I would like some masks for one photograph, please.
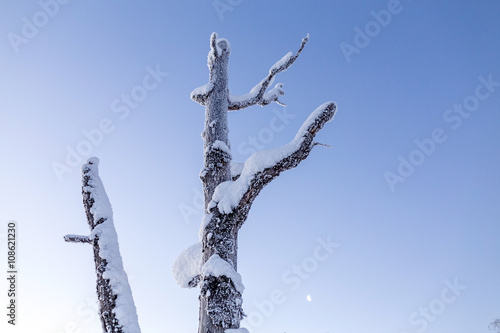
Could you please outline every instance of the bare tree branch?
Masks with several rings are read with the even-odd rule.
[[[88,243],[92,244],[93,243],[93,239],[88,236],[87,236],[69,234],[64,236],[64,240],[67,242],[78,243]]]
[[[313,145],[316,146],[322,146],[328,148],[332,148],[332,146],[327,144],[325,144],[318,142],[313,142]]]
[[[201,105],[205,105],[209,94],[211,93],[214,87],[214,83],[210,82],[205,85],[197,88],[192,91],[190,96],[192,100],[200,104]]]
[[[327,102],[316,109],[308,118],[299,130],[295,138],[288,144],[281,147],[260,152],[254,154],[247,159],[239,177],[235,180],[223,183],[216,188],[212,201],[208,207],[210,211],[214,213],[214,219],[224,219],[223,215],[234,214],[238,215],[237,219],[240,224],[245,220],[254,198],[260,193],[261,189],[275,178],[282,172],[295,167],[303,160],[307,157],[312,149],[317,143],[313,140],[318,131],[329,121],[334,117],[336,110],[336,104],[332,102]]]
[[[284,95],[283,84],[279,83],[272,89],[266,93],[269,86],[274,80],[275,76],[289,68],[296,60],[302,51],[309,38],[308,34],[302,41],[299,49],[295,55],[290,52],[272,66],[269,71],[269,74],[247,94],[241,96],[229,95],[229,106],[228,110],[231,111],[239,110],[254,105],[259,105],[264,106],[274,102],[283,105],[285,105],[278,100],[279,97]]]
[[[239,178],[239,176],[240,176],[244,166],[244,163],[240,163],[232,161],[230,163],[231,176],[231,180],[233,180],[233,181]]]

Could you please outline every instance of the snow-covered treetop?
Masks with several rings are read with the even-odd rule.
[[[207,58],[207,66],[211,69],[215,60],[216,57],[227,56],[231,55],[230,54],[230,44],[228,40],[224,38],[218,38],[218,37],[217,33],[213,32],[211,36],[210,43],[210,51]]]
[[[309,38],[309,33],[302,41],[299,49],[294,56],[293,52],[289,52],[271,67],[267,76],[250,90],[250,92],[244,95],[235,95],[229,94],[228,99],[228,111],[233,111],[245,108],[254,105],[259,105],[264,106],[269,104],[275,102],[281,105],[285,105],[278,98],[284,95],[283,84],[281,83],[276,84],[273,88],[268,91],[268,88],[273,84],[276,75],[288,69],[296,60],[302,51]],[[212,73],[214,62],[217,57],[230,56],[230,44],[228,40],[224,38],[219,38],[215,32],[211,36],[210,43],[211,47],[207,59],[207,64],[210,71]],[[208,96],[214,88],[213,81],[193,90],[191,94],[191,99],[205,106]]]

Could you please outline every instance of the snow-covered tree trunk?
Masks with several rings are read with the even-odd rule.
[[[227,113],[255,105],[265,106],[273,102],[283,105],[278,98],[284,94],[283,85],[279,84],[268,90],[276,75],[290,67],[295,61],[308,41],[308,37],[303,39],[298,52],[294,55],[290,52],[272,66],[268,75],[247,94],[242,96],[230,95],[228,87],[228,61],[230,53],[230,43],[213,32],[210,41],[210,51],[208,56],[209,82],[205,85],[194,90],[191,94],[192,99],[205,107],[205,126],[202,136],[204,140],[204,167],[200,174],[205,196],[205,214],[200,231],[200,242],[184,251],[174,265],[174,274],[179,284],[184,287],[193,287],[200,284],[199,333],[223,333],[228,329],[238,329],[244,314],[242,308],[242,294],[244,288],[237,270],[237,241],[238,231],[246,219],[250,208],[255,198],[266,184],[275,178],[283,171],[293,168],[309,155],[310,151],[317,143],[313,141],[314,135],[335,115],[336,105],[332,102],[327,102],[316,109],[304,123],[293,140],[287,145],[254,154],[247,159],[241,168],[232,162],[228,136]]]
[[[137,315],[127,275],[124,270],[116,232],[113,222],[111,206],[98,173],[98,166],[99,160],[91,157],[82,168],[82,189],[83,201],[89,227],[91,232],[89,236],[68,235],[64,237],[67,242],[90,243],[93,247],[95,267],[97,277],[96,288],[99,304],[99,313],[104,333],[140,333]]]
[[[202,98],[205,105],[205,126],[202,135],[204,142],[204,167],[200,174],[203,186],[206,210],[218,184],[231,180],[230,166],[231,156],[228,135],[229,134],[227,116],[229,100],[228,79],[228,61],[230,53],[230,43],[224,39],[217,39],[217,34],[212,34],[210,42],[211,48],[208,58],[209,76],[209,83],[193,92],[193,98]],[[231,280],[227,276],[205,275],[201,281],[200,312],[200,323],[199,333],[212,332],[219,332],[223,333],[225,328],[238,328],[243,314],[241,306],[241,291],[237,290]],[[237,230],[234,223],[216,226],[214,222],[210,221],[209,225],[212,230],[213,240],[203,242],[202,257],[202,265],[206,265],[215,253],[219,256],[214,264],[230,265],[229,269],[236,271],[237,235]]]

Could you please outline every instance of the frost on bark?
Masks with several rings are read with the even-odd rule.
[[[93,247],[94,259],[97,278],[96,287],[99,305],[99,313],[104,333],[140,333],[137,314],[127,276],[124,270],[119,248],[117,236],[113,221],[111,206],[98,173],[98,166],[99,160],[91,157],[82,168],[82,188],[83,202],[90,230],[90,236],[68,235],[64,237],[66,242],[83,243],[90,243]]]
[[[254,199],[264,187],[282,172],[295,167],[308,156],[313,147],[320,144],[314,141],[315,134],[332,118],[337,110],[334,102],[326,102],[313,111],[298,131],[294,139],[284,146],[256,153],[249,157],[243,165],[232,162],[228,131],[227,115],[229,111],[235,111],[254,105],[264,106],[274,102],[283,105],[278,97],[284,95],[283,84],[279,83],[270,89],[276,75],[288,69],[296,60],[308,41],[308,36],[303,39],[298,50],[294,55],[290,52],[272,66],[266,76],[247,94],[239,96],[231,95],[228,88],[228,61],[230,53],[230,43],[213,32],[210,41],[210,50],[208,56],[209,82],[193,91],[190,95],[192,99],[205,107],[205,126],[202,135],[204,142],[204,167],[199,175],[203,185],[205,204],[205,214],[200,231],[200,242],[184,251],[174,265],[174,273],[179,284],[184,287],[200,286],[199,333],[222,333],[238,329],[244,315],[242,307],[242,293],[244,288],[237,270],[237,233],[245,221]],[[184,266],[188,267],[189,274],[179,274]]]

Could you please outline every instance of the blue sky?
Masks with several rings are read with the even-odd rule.
[[[0,153],[3,159],[0,175],[0,241],[4,250],[7,221],[16,219],[19,229],[19,269],[18,326],[14,329],[3,319],[0,326],[8,332],[96,332],[100,324],[95,313],[95,278],[91,248],[63,242],[63,235],[88,231],[81,199],[79,166],[88,156],[99,156],[101,176],[113,207],[124,263],[130,279],[143,332],[195,332],[198,318],[197,290],[181,290],[172,278],[171,267],[179,252],[196,241],[202,215],[198,174],[202,166],[203,108],[189,99],[191,90],[208,82],[206,62],[211,32],[231,41],[230,88],[233,94],[246,94],[285,53],[296,50],[307,32],[311,39],[296,63],[276,80],[284,83],[286,109],[277,105],[249,108],[229,115],[233,159],[243,161],[252,150],[276,147],[289,141],[312,110],[329,99],[338,103],[338,114],[316,137],[333,149],[317,147],[299,167],[282,174],[259,195],[240,234],[238,269],[245,285],[244,308],[249,317],[242,324],[256,332],[286,332],[343,333],[488,332],[488,324],[500,315],[498,275],[500,271],[499,142],[500,69],[500,2],[492,0],[470,1],[213,1],[78,2],[4,1],[0,7]],[[326,242],[339,244],[339,248],[320,247]],[[127,103],[127,94],[137,98]]]

